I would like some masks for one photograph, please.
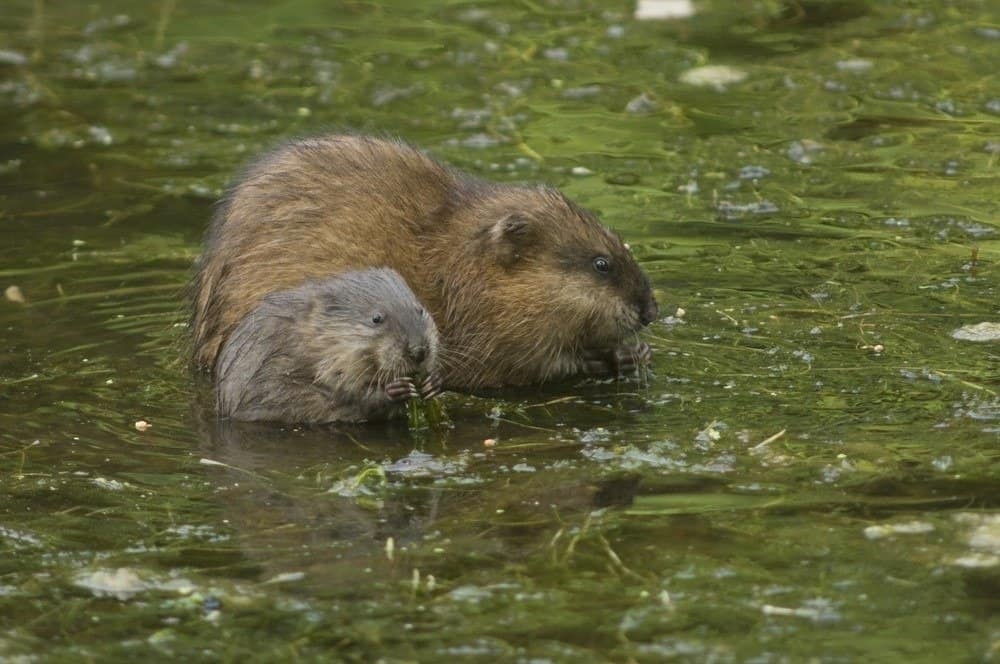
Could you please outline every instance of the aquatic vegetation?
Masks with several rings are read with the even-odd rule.
[[[11,0],[0,20],[0,441],[0,659],[254,659],[596,661],[981,661],[998,653],[1000,411],[998,170],[1000,101],[995,83],[998,30],[989,2],[960,1],[636,2],[323,3],[310,0],[239,5],[156,2],[45,3]],[[554,182],[624,235],[655,283],[663,317],[643,336],[655,349],[650,372],[624,381],[586,380],[477,396],[452,394],[411,407],[409,422],[311,429],[217,423],[204,383],[187,372],[183,292],[214,202],[240,164],[278,141],[329,127],[395,133],[484,178]]]

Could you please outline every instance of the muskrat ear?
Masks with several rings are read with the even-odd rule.
[[[498,260],[502,265],[509,266],[520,260],[522,251],[532,231],[532,223],[525,217],[514,212],[502,218],[489,229],[489,235],[492,247]]]

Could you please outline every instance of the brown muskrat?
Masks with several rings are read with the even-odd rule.
[[[650,349],[636,334],[658,315],[649,280],[622,241],[591,214],[551,187],[489,183],[451,169],[403,142],[363,136],[337,135],[292,141],[251,165],[226,195],[210,227],[194,284],[193,340],[196,366],[217,371],[217,355],[238,323],[268,293],[313,278],[382,264],[397,270],[430,311],[441,334],[440,361],[444,386],[460,389],[528,384],[575,374],[629,371],[650,359]]]
[[[435,324],[404,281],[391,269],[371,269],[351,272],[322,280],[310,280],[294,288],[270,293],[240,321],[224,345],[216,368],[216,397],[218,416],[250,421],[276,421],[294,423],[356,422],[388,417],[401,412],[406,401],[415,396],[434,397],[439,389],[436,367],[438,337]],[[413,380],[419,371],[427,376],[419,392]]]

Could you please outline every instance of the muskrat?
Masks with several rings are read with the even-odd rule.
[[[217,415],[239,420],[299,423],[356,422],[389,417],[402,411],[406,400],[416,396],[434,397],[439,389],[436,367],[438,337],[434,322],[401,277],[391,269],[373,269],[350,272],[322,280],[309,280],[296,287],[267,294],[253,310],[246,314],[229,336],[219,356],[216,374]],[[418,371],[426,375],[420,394],[413,380]]]
[[[206,370],[216,369],[216,356],[238,323],[266,294],[311,278],[382,264],[399,272],[433,316],[441,335],[440,366],[444,386],[457,389],[527,384],[576,374],[630,371],[649,360],[650,348],[636,334],[658,315],[649,280],[619,237],[600,224],[596,217],[551,187],[500,184],[483,181],[440,164],[412,146],[394,140],[352,135],[335,135],[294,141],[261,158],[231,187],[212,221],[193,285],[194,309],[192,324],[195,364]]]

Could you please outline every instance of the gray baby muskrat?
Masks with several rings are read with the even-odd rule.
[[[220,355],[215,381],[218,416],[240,420],[314,424],[333,422],[356,422],[386,418],[402,412],[406,401],[414,397],[433,398],[440,390],[437,369],[438,334],[435,323],[397,272],[383,268],[349,272],[321,280],[309,280],[294,288],[270,293],[242,319],[228,339]],[[427,376],[419,390],[413,380],[419,373]]]

